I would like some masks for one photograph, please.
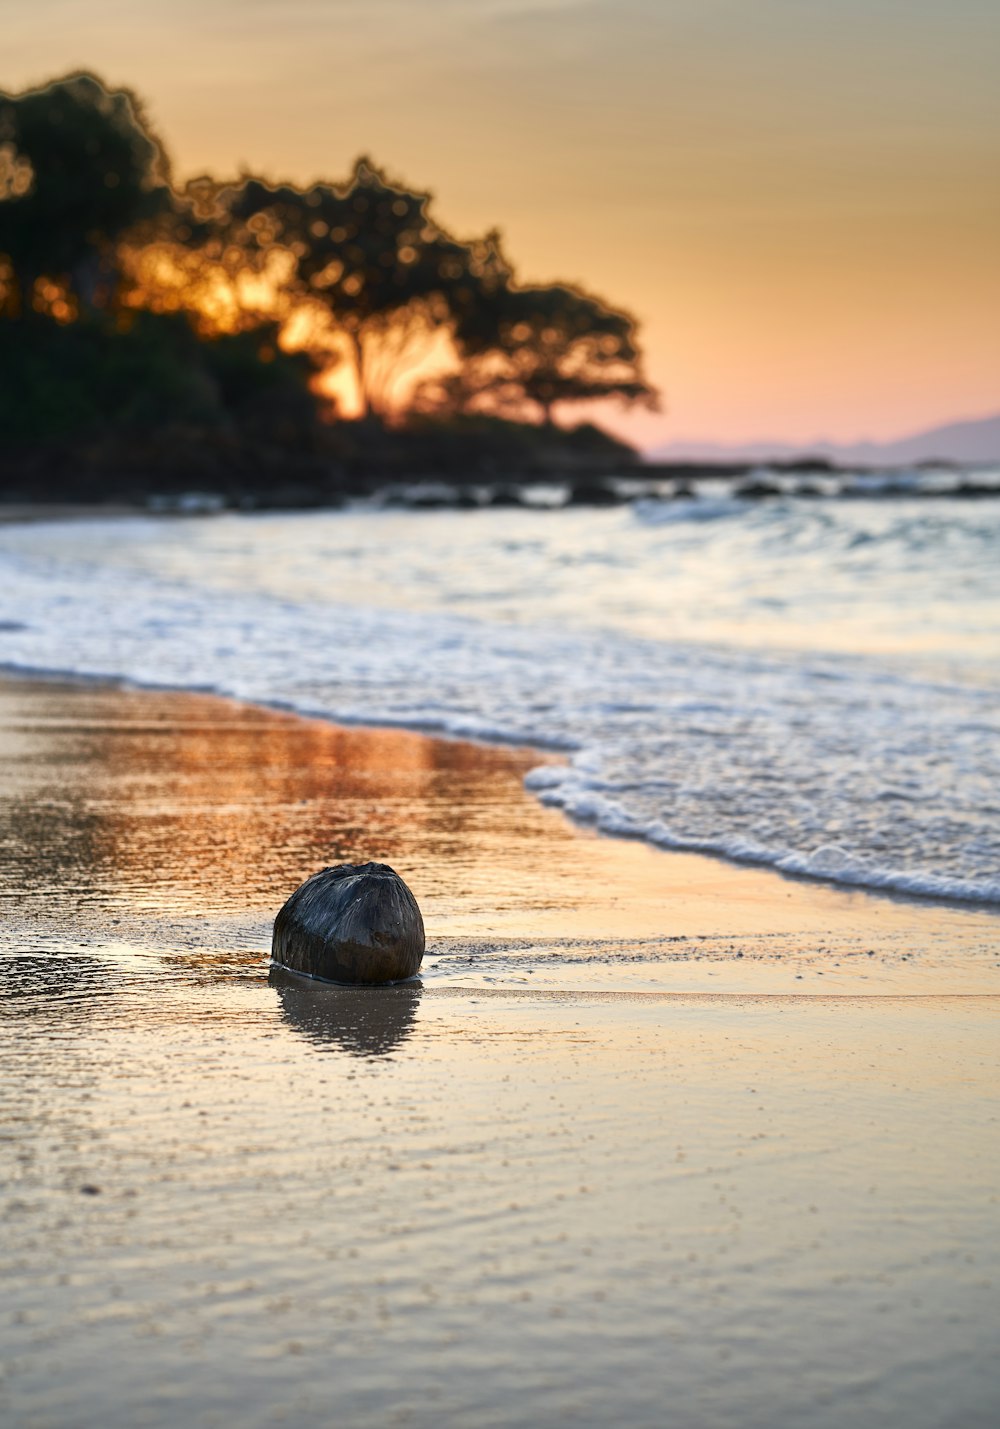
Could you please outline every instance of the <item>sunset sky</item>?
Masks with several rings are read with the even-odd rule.
[[[612,424],[646,446],[670,441],[892,437],[912,429],[1000,409],[1000,7],[995,0],[295,0],[13,0],[4,6],[0,88],[19,88],[81,66],[140,91],[182,178],[206,169],[229,175],[241,166],[296,180],[344,177],[361,151],[409,184],[434,190],[438,220],[464,237],[499,225],[523,279],[574,279],[639,315],[652,379],[665,391],[666,415],[621,417]]]

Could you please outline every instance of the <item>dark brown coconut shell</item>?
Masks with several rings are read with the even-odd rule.
[[[314,977],[345,983],[382,984],[408,979],[418,971],[425,948],[424,926],[417,903],[404,881],[387,865],[369,863],[361,865],[345,864],[325,869],[312,876],[293,893],[275,918],[272,942],[272,960],[282,967]]]

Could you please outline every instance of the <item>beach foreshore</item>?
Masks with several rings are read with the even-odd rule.
[[[7,676],[0,681],[0,857],[4,865],[0,1071],[6,1090],[1,1263],[8,1288],[0,1338],[0,1415],[12,1423],[55,1425],[341,1423],[788,1426],[993,1424],[1000,1399],[994,1352],[1000,1278],[997,1117],[1000,918],[989,910],[893,900],[594,835],[539,804],[523,787],[524,773],[551,755],[382,730],[344,728],[201,695]],[[318,866],[373,858],[393,864],[417,894],[429,943],[419,981],[372,992],[322,986],[268,971],[270,920],[290,891]]]
[[[9,914],[29,927],[101,938],[112,925],[164,943],[193,921],[218,942],[232,934],[265,956],[274,912],[308,873],[335,862],[388,861],[407,879],[423,909],[430,944],[424,973],[439,970],[452,943],[474,942],[478,951],[462,976],[503,978],[501,950],[523,947],[540,953],[532,975],[587,990],[621,981],[679,992],[998,992],[1000,913],[979,907],[882,896],[689,853],[660,851],[637,841],[602,837],[542,805],[522,784],[527,771],[561,757],[538,750],[434,738],[402,729],[346,727],[197,693],[143,690],[99,682],[6,675],[0,679],[9,847],[16,852],[19,887]],[[623,950],[612,964],[595,958],[581,974],[571,956],[592,945]]]

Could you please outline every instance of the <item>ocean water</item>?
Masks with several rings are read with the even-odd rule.
[[[913,496],[873,499],[643,501],[611,509],[443,511],[356,509],[326,513],[159,517],[12,526],[0,529],[0,662],[8,667],[116,677],[141,684],[208,690],[342,721],[391,724],[565,750],[568,764],[542,766],[526,780],[538,798],[599,829],[832,881],[939,899],[1000,902],[1000,500]]]

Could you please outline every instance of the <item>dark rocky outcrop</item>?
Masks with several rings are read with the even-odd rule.
[[[621,504],[624,499],[616,488],[606,482],[581,480],[573,482],[570,487],[567,504],[574,506],[609,506]]]
[[[425,945],[424,925],[417,903],[404,881],[388,865],[370,863],[359,865],[344,864],[319,871],[294,891],[275,919],[272,943],[272,960],[282,967],[314,977],[345,983],[384,984],[412,977],[420,967]]]

